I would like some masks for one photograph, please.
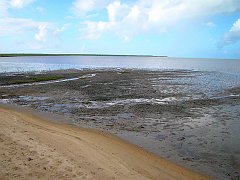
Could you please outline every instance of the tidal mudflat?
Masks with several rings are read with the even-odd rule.
[[[33,108],[41,111],[45,111],[65,116],[67,122],[73,124],[84,127],[100,129],[114,134],[156,154],[166,158],[181,165],[214,177],[217,179],[239,179],[240,173],[240,143],[239,139],[240,119],[240,87],[239,76],[232,75],[228,77],[224,73],[183,70],[160,70],[158,71],[126,69],[99,69],[97,70],[73,70],[57,71],[37,73],[3,73],[0,77],[0,98],[2,103],[10,103]],[[35,79],[48,79],[48,81],[31,82]],[[55,79],[50,79],[47,77],[62,77]]]

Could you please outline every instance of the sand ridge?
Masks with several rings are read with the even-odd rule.
[[[7,107],[0,106],[0,160],[1,164],[0,169],[0,179],[33,179],[37,178],[42,179],[208,179],[208,178],[172,163],[147,152],[116,137],[107,133],[90,130],[64,124],[55,123],[43,120],[30,113],[17,110]]]

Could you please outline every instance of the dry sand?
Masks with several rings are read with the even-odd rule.
[[[149,153],[138,147],[130,144],[114,136],[107,133],[84,129],[74,126],[46,121],[28,112],[0,106],[0,179],[92,179],[208,179],[206,177],[174,164],[166,160]]]

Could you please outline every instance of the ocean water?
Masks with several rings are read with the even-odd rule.
[[[74,68],[78,69],[89,68],[131,68],[140,69],[163,70],[169,69],[172,70],[184,70],[207,71],[212,71],[232,73],[240,73],[240,60],[224,59],[195,59],[181,58],[159,57],[142,57],[120,56],[42,56],[44,57],[38,56],[40,57],[0,57],[0,73],[7,72],[19,72],[34,71],[53,70]]]

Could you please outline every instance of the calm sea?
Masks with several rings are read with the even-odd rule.
[[[132,68],[141,69],[164,70],[168,69],[175,70],[181,69],[182,70],[213,71],[232,73],[240,73],[240,60],[220,59],[193,59],[181,58],[159,57],[140,57],[118,56],[54,56],[48,57],[0,57],[0,73],[5,72],[21,72],[32,71],[53,70],[74,68],[78,69],[89,68]]]

